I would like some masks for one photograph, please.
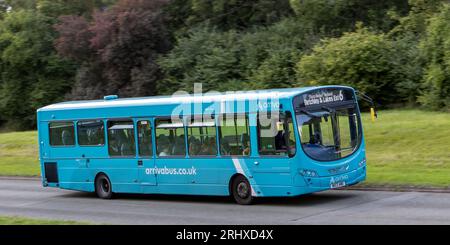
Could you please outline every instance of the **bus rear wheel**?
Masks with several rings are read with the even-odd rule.
[[[95,185],[95,190],[98,197],[102,199],[112,199],[113,195],[111,182],[107,176],[103,174],[101,174],[96,178]]]
[[[240,175],[236,177],[235,177],[232,183],[231,190],[231,194],[236,203],[240,204],[241,205],[249,205],[253,203],[254,199],[252,195],[252,189],[250,184],[248,180],[244,176]]]

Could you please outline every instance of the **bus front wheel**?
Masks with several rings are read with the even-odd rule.
[[[96,179],[95,183],[95,187],[96,193],[99,198],[106,199],[111,199],[113,195],[111,182],[107,176],[103,174],[100,174]]]
[[[252,195],[252,189],[248,179],[241,175],[237,175],[233,180],[231,188],[231,192],[232,196],[236,203],[237,203],[241,205],[251,205],[254,200],[253,196]]]

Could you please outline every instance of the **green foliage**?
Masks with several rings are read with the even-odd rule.
[[[56,18],[62,15],[89,15],[93,12],[95,8],[106,6],[112,3],[110,1],[98,0],[85,0],[81,1],[77,0],[78,1],[68,0],[37,0],[36,6],[39,12],[47,16],[52,16],[50,17]]]
[[[409,4],[411,9],[408,15],[402,17],[396,16],[395,19],[399,20],[399,24],[391,31],[390,35],[396,36],[409,35],[413,35],[419,40],[425,32],[427,24],[428,19],[441,9],[443,5],[444,0],[409,0]]]
[[[307,26],[299,24],[295,19],[288,19],[269,27],[261,27],[249,32],[239,32],[234,30],[222,32],[206,27],[193,30],[187,37],[183,37],[178,40],[178,44],[169,54],[162,58],[159,62],[165,73],[165,79],[160,82],[158,91],[170,93],[180,89],[191,92],[195,83],[203,83],[203,90],[225,91],[232,90],[290,87],[295,81],[295,73],[294,69],[296,61],[303,50],[313,45],[316,41],[317,37],[312,34]]]
[[[303,56],[298,64],[298,71],[299,85],[337,85],[339,84],[351,86],[376,98],[378,102],[383,104],[393,102],[396,97],[395,87],[399,77],[395,69],[398,64],[392,55],[394,51],[393,44],[388,40],[384,34],[378,34],[371,32],[364,28],[360,28],[356,32],[350,33],[345,33],[341,38],[332,38],[324,39],[320,44],[313,48],[313,53]]]
[[[61,220],[50,220],[42,219],[28,218],[13,216],[0,216],[0,225],[11,225],[15,226],[26,225],[91,225],[90,223],[86,222],[73,221]]]
[[[407,0],[375,1],[371,0],[290,0],[290,3],[300,21],[313,24],[311,25],[317,32],[320,31],[332,36],[336,36],[342,33],[354,30],[355,24],[360,21],[365,25],[369,26],[374,29],[386,31],[391,29],[397,23],[395,19],[390,18],[389,11],[396,11],[397,14],[404,15],[408,12],[408,5]]]
[[[420,102],[427,107],[434,109],[442,108],[450,111],[450,5],[445,5],[441,10],[441,11],[431,18],[427,27],[425,37],[420,44],[420,49],[426,60],[426,65],[422,88],[423,92],[419,99]]]
[[[170,5],[168,9],[171,17],[175,22],[176,28],[188,29],[193,26],[204,25],[208,25],[219,30],[224,30],[237,29],[242,30],[254,26],[269,25],[278,21],[284,17],[291,16],[293,12],[289,4],[289,0],[279,0],[275,1],[271,0],[217,0],[213,1],[207,0],[174,0]]]
[[[203,83],[203,90],[237,90],[288,87],[315,84],[346,84],[368,93],[384,106],[415,105],[419,103],[430,109],[447,109],[449,104],[449,38],[448,0],[397,0],[387,1],[365,0],[165,0],[0,0],[0,125],[6,123],[16,128],[29,128],[34,126],[36,108],[62,100],[99,98],[107,94],[117,94],[129,97],[171,93],[178,90],[192,91],[195,83]]]
[[[62,60],[55,55],[53,43],[55,33],[52,29],[53,20],[41,14],[31,10],[21,10],[8,13],[0,24],[0,110],[3,117],[8,120],[11,127],[17,129],[26,128],[35,123],[34,111],[50,102],[61,100],[66,92],[70,89],[74,68],[69,62]]]

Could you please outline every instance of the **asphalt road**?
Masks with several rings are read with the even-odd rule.
[[[260,200],[256,205],[248,206],[240,206],[233,203],[226,198],[208,197],[173,196],[149,195],[122,195],[113,200],[100,200],[93,194],[68,191],[41,187],[39,182],[35,180],[16,180],[0,179],[0,216],[23,216],[36,218],[84,221],[103,224],[450,224],[450,194],[405,192],[351,191],[342,190],[324,192],[306,196],[291,198],[273,198]]]

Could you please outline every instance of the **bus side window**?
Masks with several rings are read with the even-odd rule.
[[[248,115],[224,114],[226,115],[222,115],[219,121],[220,145],[220,149],[221,155],[226,156],[249,156],[251,151],[250,148],[250,133]]]
[[[295,155],[295,148],[296,144],[293,123],[291,113],[287,112],[288,113],[274,113],[274,116],[270,113],[258,113],[258,149],[260,155],[283,156],[291,156]]]
[[[189,156],[217,156],[216,131],[215,123],[214,119],[208,119],[202,120],[202,117],[197,119],[192,119],[188,127]]]
[[[105,140],[104,125],[103,121],[99,120],[95,120],[93,121],[81,121],[77,123],[78,142],[80,146],[100,146],[104,145]]]
[[[181,120],[178,122],[174,122],[170,119],[157,119],[155,124],[156,138],[156,142],[157,154],[159,157],[178,156],[186,156],[186,147],[183,122]]]
[[[75,144],[74,131],[74,123],[72,122],[53,122],[49,123],[49,135],[50,145],[53,146],[74,146]]]
[[[140,121],[137,123],[138,133],[138,143],[139,155],[142,156],[151,156],[153,155],[152,150],[152,132],[151,125],[150,121]]]
[[[133,121],[108,121],[108,150],[110,156],[134,156],[136,153],[134,130],[134,126]]]

